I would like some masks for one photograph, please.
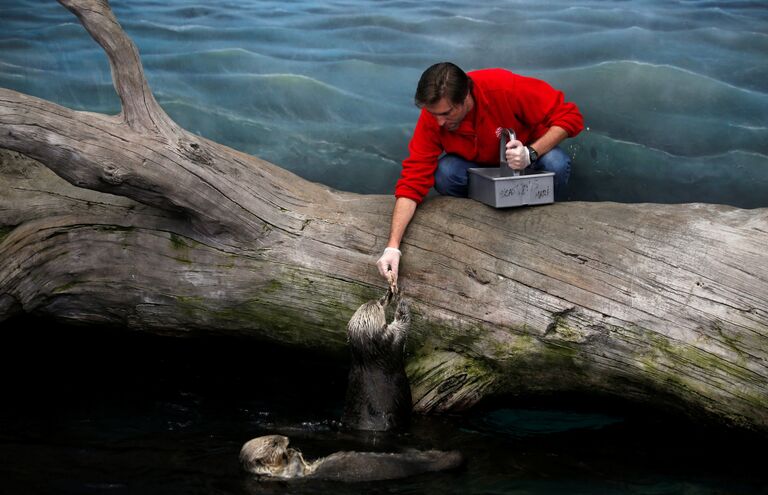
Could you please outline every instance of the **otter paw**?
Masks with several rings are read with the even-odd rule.
[[[406,298],[400,298],[395,313],[395,320],[405,323],[410,323],[411,317],[410,310],[410,306]]]

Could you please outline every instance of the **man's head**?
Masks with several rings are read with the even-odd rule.
[[[430,112],[437,120],[440,125],[451,131],[456,130],[468,112],[473,108],[474,102],[471,95],[472,81],[461,68],[450,62],[443,62],[431,66],[423,73],[419,81],[414,99],[417,106]]]

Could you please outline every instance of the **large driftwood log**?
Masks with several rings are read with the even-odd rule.
[[[115,117],[76,111],[12,91],[0,88],[0,146],[39,160],[69,185],[32,160],[4,151],[0,171],[0,322],[18,312],[49,314],[65,321],[115,324],[134,329],[174,334],[197,332],[246,335],[334,352],[345,349],[345,323],[359,304],[380,294],[385,285],[372,266],[385,244],[393,198],[338,192],[304,180],[276,166],[190,133],[176,125],[156,102],[146,82],[136,48],[122,30],[104,0],[62,0],[108,54],[123,111]],[[499,211],[469,200],[436,197],[422,204],[407,233],[400,281],[416,311],[408,346],[408,365],[416,411],[462,410],[490,394],[589,391],[660,404],[768,433],[768,209],[746,210],[703,204],[678,205],[574,203]]]

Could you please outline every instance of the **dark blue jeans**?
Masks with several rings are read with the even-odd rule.
[[[438,193],[451,196],[468,197],[468,169],[478,167],[479,165],[452,154],[447,154],[438,160],[438,165],[435,175],[435,188]],[[540,156],[536,163],[528,168],[537,171],[554,172],[554,191],[556,200],[561,200],[564,196],[571,170],[571,158],[561,148],[557,147]]]

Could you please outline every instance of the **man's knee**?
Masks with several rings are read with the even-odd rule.
[[[541,156],[535,165],[536,170],[555,173],[555,181],[556,189],[565,187],[568,183],[571,171],[571,157],[564,151],[560,147],[555,147],[547,153]]]
[[[435,181],[434,188],[441,195],[460,196],[467,197],[467,181],[468,183],[467,169],[472,165],[465,160],[454,155],[448,154],[439,159],[437,168],[435,172]]]
[[[435,190],[441,195],[445,195],[450,186],[450,182],[449,173],[442,168],[438,164],[438,168],[436,169],[434,179],[435,179],[434,186]]]

